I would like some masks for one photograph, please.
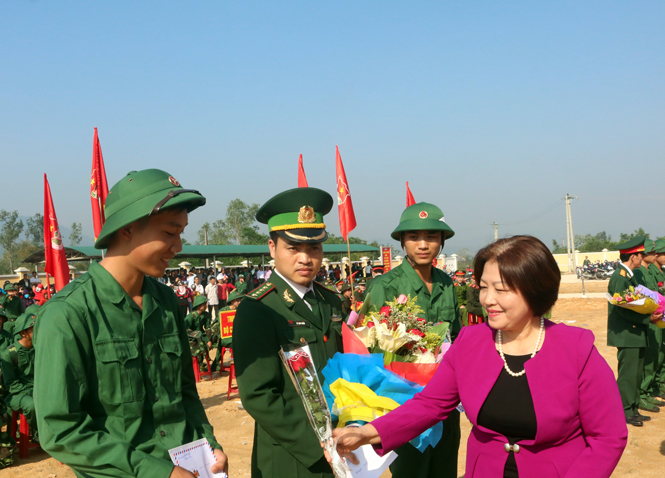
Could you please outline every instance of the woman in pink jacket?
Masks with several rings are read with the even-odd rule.
[[[488,323],[464,328],[444,358],[435,375],[422,392],[390,413],[359,428],[335,429],[334,436],[339,437],[337,448],[340,453],[348,453],[365,444],[371,444],[382,454],[401,446],[447,416],[461,402],[473,427],[468,440],[465,477],[470,478],[518,477],[523,478],[577,477],[590,478],[609,477],[616,466],[626,445],[627,429],[620,398],[613,372],[594,346],[594,336],[590,331],[551,322],[541,317],[556,303],[560,280],[560,271],[550,251],[540,240],[530,236],[517,236],[497,241],[481,250],[475,258],[474,266],[476,277],[480,277],[480,301],[488,313]]]

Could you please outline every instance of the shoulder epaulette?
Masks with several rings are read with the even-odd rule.
[[[622,277],[626,277],[627,274],[625,270],[623,269],[620,270],[620,274]]]
[[[246,297],[256,300],[259,300],[265,296],[269,292],[275,288],[274,284],[269,282],[265,282],[264,284],[253,290],[246,295]]]

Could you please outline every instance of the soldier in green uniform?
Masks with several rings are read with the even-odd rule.
[[[247,288],[247,282],[245,281],[245,277],[242,273],[239,277],[238,281],[235,283],[235,287],[238,292],[238,293],[243,294],[246,292]]]
[[[8,321],[8,318],[2,305],[0,305],[0,351],[8,347],[13,341],[13,337],[11,333],[6,330],[5,325]]]
[[[5,404],[14,411],[22,411],[32,431],[36,433],[37,427],[33,397],[35,351],[33,345],[33,329],[36,317],[34,313],[25,312],[16,320],[15,329],[15,341],[0,353],[0,364],[2,371],[3,387],[6,391]]]
[[[638,410],[640,402],[640,389],[643,371],[645,349],[647,345],[647,331],[651,322],[656,322],[662,316],[637,313],[626,308],[619,307],[608,303],[608,346],[617,346],[618,370],[617,383],[621,396],[627,423],[634,426],[643,426],[643,422],[651,418],[641,415]],[[645,248],[644,243],[646,239],[643,235],[618,245],[621,263],[611,276],[608,286],[608,292],[611,296],[617,293],[622,294],[631,286],[635,287],[639,285],[633,271],[640,267]]]
[[[161,170],[132,171],[110,189],[105,206],[106,220],[94,246],[99,249],[107,249],[104,260],[90,265],[88,272],[67,285],[41,308],[36,325],[35,404],[42,448],[55,458],[72,468],[78,477],[101,478],[194,478],[193,474],[171,462],[168,450],[206,437],[218,462],[211,468],[213,473],[226,471],[227,459],[215,437],[197,392],[185,324],[179,313],[178,299],[171,289],[154,278],[162,277],[170,261],[182,248],[180,236],[188,222],[188,213],[205,203],[205,198],[196,191],[183,188],[174,177]]]
[[[479,300],[479,287],[476,283],[475,278],[472,274],[470,282],[468,285],[466,296],[466,308],[470,317],[469,318],[469,322],[478,323],[484,323],[484,316],[485,312]]]
[[[210,313],[206,311],[207,303],[207,297],[200,293],[194,300],[192,305],[193,311],[185,317],[185,325],[187,329],[191,353],[192,357],[197,359],[199,366],[199,370],[207,371],[207,365],[205,358],[208,352],[207,339],[207,331],[211,325],[211,318]]]
[[[364,300],[365,295],[366,283],[365,279],[360,279],[359,281],[355,283],[356,285],[356,290],[353,292],[353,296],[356,302],[363,302]]]
[[[211,348],[215,345],[217,345],[217,352],[214,360],[211,366],[213,372],[220,370],[220,365],[223,359],[222,352],[222,348],[232,348],[232,338],[221,338],[221,312],[236,310],[245,295],[239,293],[236,289],[228,295],[227,304],[226,306],[220,309],[220,313],[211,326],[208,347]]]
[[[323,258],[322,242],[328,237],[322,217],[329,212],[334,201],[327,192],[314,188],[296,188],[276,195],[263,205],[256,214],[257,221],[268,225],[270,233],[269,248],[276,265],[269,281],[248,294],[239,306],[234,322],[233,347],[238,386],[244,408],[256,420],[252,458],[252,478],[296,478],[333,477],[332,471],[324,457],[320,443],[312,428],[301,400],[278,354],[280,347],[296,346],[308,344],[320,381],[324,380],[321,373],[327,362],[335,353],[342,351],[341,328],[343,317],[339,295],[313,280],[320,268]]]
[[[24,307],[19,295],[18,287],[11,283],[5,284],[5,291],[8,293],[0,299],[0,305],[4,307],[8,322],[4,325],[4,329],[9,333],[13,335],[14,321],[25,312]]]
[[[659,400],[659,391],[656,384],[656,375],[658,371],[660,354],[663,343],[663,330],[658,327],[653,323],[650,323],[647,332],[647,344],[644,354],[644,363],[643,376],[640,389],[640,408],[647,411],[655,412],[660,411],[658,407],[665,406],[665,402]],[[653,291],[658,291],[658,284],[660,275],[655,264],[657,258],[656,245],[654,241],[647,239],[644,244],[645,249],[640,267],[634,271],[637,282],[642,285]]]
[[[349,315],[352,309],[352,292],[350,284],[346,284],[342,286],[340,297],[342,304],[342,309],[343,313],[347,316]]]
[[[659,289],[662,289],[665,285],[665,272],[662,267],[665,266],[665,239],[660,239],[656,241],[656,248],[657,256],[656,261],[653,265],[655,270],[654,273],[658,278]],[[658,363],[658,370],[656,374],[656,383],[653,388],[654,390],[660,398],[665,398],[665,332],[663,336],[664,343],[661,347]]]
[[[399,224],[390,236],[394,239],[400,241],[405,252],[406,257],[402,264],[383,275],[376,277],[368,288],[367,293],[372,308],[377,309],[403,294],[417,297],[417,303],[424,311],[424,318],[430,323],[445,321],[450,323],[450,330],[453,340],[461,329],[460,315],[455,288],[449,276],[442,271],[432,266],[433,259],[438,256],[446,240],[453,236],[454,232],[444,220],[443,212],[435,205],[422,202],[409,207],[402,213]],[[443,436],[434,449],[428,447],[423,454],[410,444],[405,445],[396,450],[398,457],[390,467],[393,478],[430,477],[456,478],[459,442],[461,434],[460,429],[460,413],[454,410],[443,423]]]

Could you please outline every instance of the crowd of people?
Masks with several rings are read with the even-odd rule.
[[[160,170],[134,171],[112,188],[106,204],[106,222],[94,246],[107,252],[102,260],[43,304],[23,304],[18,284],[5,284],[6,295],[0,300],[1,346],[4,404],[23,413],[42,448],[81,476],[192,478],[194,473],[172,463],[167,451],[205,437],[215,457],[212,473],[227,473],[229,458],[218,441],[196,391],[196,371],[218,371],[226,349],[232,349],[241,404],[255,420],[252,477],[333,477],[330,456],[313,430],[300,397],[280,357],[280,351],[307,345],[321,382],[327,361],[343,351],[342,326],[364,301],[375,312],[401,296],[416,298],[419,320],[429,324],[447,323],[451,344],[429,383],[415,397],[384,416],[333,432],[338,453],[355,463],[354,449],[371,443],[379,454],[398,451],[391,468],[392,477],[457,478],[461,409],[472,424],[467,450],[465,477],[550,477],[561,476],[610,477],[627,444],[628,424],[639,426],[648,419],[636,410],[657,408],[663,395],[662,335],[657,335],[658,314],[630,314],[610,305],[608,315],[608,344],[618,348],[619,380],[595,348],[592,332],[548,320],[557,300],[561,274],[549,249],[531,235],[500,239],[480,250],[471,268],[448,274],[432,264],[454,232],[438,206],[422,202],[405,208],[391,236],[404,248],[405,261],[388,271],[374,265],[322,268],[326,226],[323,219],[334,203],[328,192],[308,187],[281,192],[261,206],[255,219],[269,228],[268,244],[275,267],[165,269],[181,248],[180,236],[192,211],[206,203],[198,191],[183,188],[174,177]],[[609,292],[638,283],[658,289],[665,246],[641,238],[621,246],[621,265],[610,279]],[[439,421],[444,423],[439,441],[422,452],[408,442]],[[1,441],[11,450],[11,438],[3,434]]]

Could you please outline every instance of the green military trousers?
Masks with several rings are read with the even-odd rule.
[[[34,404],[32,395],[20,393],[12,396],[9,405],[12,410],[16,411],[20,410],[25,417],[31,430],[37,430],[37,423]]]
[[[654,324],[649,324],[647,331],[647,346],[644,353],[644,362],[643,375],[640,388],[640,398],[645,398],[653,396],[659,387],[656,383],[656,375],[659,370],[659,366],[662,362],[661,359],[663,343],[663,330],[659,328]]]
[[[443,431],[441,439],[434,448],[429,447],[422,453],[412,445],[408,443],[396,449],[398,457],[389,468],[393,478],[458,478],[458,453],[461,436],[460,425],[460,414],[457,410],[453,410],[448,418],[443,421]]]
[[[618,347],[617,357],[618,359],[618,372],[617,383],[622,401],[624,412],[626,417],[636,416],[640,397],[640,388],[642,380],[645,347]]]

